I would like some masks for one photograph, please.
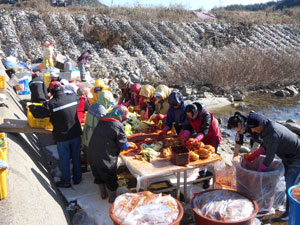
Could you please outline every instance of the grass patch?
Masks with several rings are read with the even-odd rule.
[[[221,51],[209,52],[203,54],[195,59],[191,59],[180,63],[174,69],[174,73],[166,75],[166,82],[174,86],[179,83],[184,85],[187,84],[192,84],[200,87],[203,85],[211,86],[216,92],[224,90],[228,93],[238,88],[245,91],[260,88],[264,88],[285,85],[295,84],[299,82],[300,76],[300,63],[299,58],[300,54],[296,53],[292,55],[285,53],[281,53],[270,50],[263,51],[249,48],[243,49],[229,49]]]

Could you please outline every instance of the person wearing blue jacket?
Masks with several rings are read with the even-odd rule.
[[[168,131],[172,128],[172,125],[174,125],[177,134],[181,134],[180,133],[184,125],[186,118],[185,109],[188,103],[184,102],[183,97],[181,93],[176,91],[172,91],[168,98],[169,108],[167,112],[167,115],[164,128],[163,129],[158,135],[158,137],[160,137],[166,135]]]

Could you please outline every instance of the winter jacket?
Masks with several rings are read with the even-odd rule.
[[[91,92],[93,97],[91,98],[89,98],[89,104],[93,104],[97,102],[98,98],[98,97],[103,90],[110,90],[108,86],[107,87],[103,80],[99,78],[100,79],[97,79],[95,83],[93,88],[92,88],[90,92]]]
[[[29,86],[31,93],[31,102],[37,102],[35,103],[44,102],[47,100],[48,95],[47,88],[45,84],[43,79],[39,77],[36,77],[29,82]]]
[[[98,123],[94,131],[89,144],[87,152],[88,162],[92,165],[90,166],[96,165],[99,167],[107,169],[115,169],[116,171],[117,166],[117,162],[121,147],[127,142],[127,140],[124,127],[122,123],[115,119],[105,118],[101,118]]]
[[[53,134],[54,138],[57,142],[61,142],[69,140],[78,137],[82,134],[81,126],[78,119],[77,112],[77,108],[79,101],[77,94],[68,94],[64,93],[63,89],[55,92],[52,99],[46,102],[41,106],[30,105],[29,107],[31,112],[35,118],[42,118],[50,116],[50,120],[53,125]]]
[[[294,133],[284,126],[270,120],[265,120],[263,125],[264,125],[263,129],[260,135],[263,141],[263,146],[266,152],[266,157],[263,162],[264,165],[268,167],[273,161],[275,154],[282,159],[283,163],[286,165],[292,164],[293,160],[300,161],[300,141],[295,133]]]
[[[107,114],[107,111],[105,107],[104,106],[97,103],[91,105],[88,111],[86,118],[86,120],[83,132],[82,140],[82,144],[86,147],[88,147],[91,137],[95,128],[98,123],[99,119],[103,117]]]
[[[103,91],[99,96],[96,104],[91,105],[88,111],[84,128],[82,139],[82,144],[86,147],[88,147],[91,137],[95,128],[98,123],[99,119],[103,117],[108,113],[107,109],[110,102],[111,104],[114,100],[112,93],[108,91]]]
[[[144,119],[146,119],[151,116],[154,112],[155,110],[154,97],[154,93],[155,89],[150,85],[148,84],[142,86],[139,95],[140,95],[139,99],[139,103],[141,110],[142,114],[144,114]]]
[[[78,57],[77,62],[81,64],[86,64],[88,60],[88,58],[90,55],[91,54],[87,51],[84,52]]]
[[[159,85],[155,90],[154,95],[159,94],[162,96],[162,100],[159,100],[155,101],[155,113],[162,114],[167,114],[168,109],[169,107],[168,98],[170,94],[170,89],[165,85]]]
[[[80,124],[81,123],[83,122],[83,118],[86,111],[88,111],[89,107],[89,103],[88,102],[87,97],[83,96],[81,97],[79,97],[79,104],[77,108],[77,113]]]
[[[187,119],[188,122],[185,125],[185,129],[187,129],[191,131],[191,133],[194,129],[197,133],[197,134],[201,133],[205,136],[202,140],[203,143],[207,145],[211,145],[215,147],[217,146],[217,143],[220,143],[222,139],[217,120],[213,117],[212,113],[211,113],[202,106],[200,111],[198,111],[198,114],[195,120]],[[194,103],[194,104],[198,105],[197,104],[201,105],[201,103]]]
[[[186,117],[185,109],[187,105],[187,103],[185,102],[183,102],[180,107],[181,108],[176,109],[175,110],[173,106],[170,106],[168,110],[166,119],[165,124],[165,126],[167,126],[171,128],[173,124],[174,124],[176,131],[179,135],[179,133],[184,126],[185,125]]]

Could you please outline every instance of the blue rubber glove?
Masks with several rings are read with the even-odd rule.
[[[122,145],[121,150],[125,150],[129,148],[129,144],[130,143],[126,142]]]

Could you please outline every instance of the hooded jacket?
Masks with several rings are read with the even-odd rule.
[[[155,108],[154,99],[153,99],[155,88],[148,84],[142,86],[140,92],[140,96],[139,103],[141,110],[142,115],[144,112],[144,119],[146,119],[150,116],[152,115],[155,110]]]
[[[89,103],[92,104],[96,103],[98,99],[98,97],[103,90],[110,90],[109,87],[107,87],[103,80],[99,78],[100,79],[97,79],[94,86],[91,90],[91,92],[93,96],[92,98],[89,98]],[[97,91],[98,87],[100,90],[101,91]]]
[[[78,95],[74,94],[65,94],[62,87],[53,94],[53,98],[43,104],[43,106],[30,105],[29,107],[31,112],[35,118],[39,118],[50,117],[50,120],[53,125],[53,131],[52,133],[56,141],[59,142],[67,141],[80,136],[82,133],[81,126],[78,119],[77,112],[77,107],[79,103]]]
[[[162,96],[162,100],[156,100],[155,103],[155,113],[162,114],[167,114],[167,112],[169,107],[168,98],[171,92],[169,88],[165,85],[160,85],[156,87],[154,94],[154,97],[157,93],[158,94]]]
[[[97,125],[100,118],[104,117],[107,113],[108,104],[114,101],[113,94],[109,91],[103,91],[99,96],[96,104],[91,105],[88,111],[86,118],[86,122],[84,128],[82,139],[82,144],[86,147],[88,147],[90,140],[94,130]]]
[[[207,145],[211,145],[215,147],[217,146],[217,142],[220,143],[222,139],[220,131],[217,120],[213,117],[212,113],[205,109],[205,107],[200,103],[192,103],[197,106],[198,110],[197,116],[195,120],[192,120],[187,117],[187,121],[185,125],[185,129],[189,130],[192,132],[194,129],[197,133],[202,133],[204,136],[202,142]]]
[[[44,102],[48,99],[47,98],[48,94],[46,85],[45,84],[44,80],[37,76],[36,77],[32,79],[29,83],[29,87],[31,92],[31,102],[37,102],[35,103]]]
[[[165,126],[167,126],[171,128],[173,124],[174,124],[176,131],[179,135],[180,130],[185,126],[186,116],[185,109],[187,105],[187,103],[186,102],[182,102],[181,106],[177,109],[176,109],[172,106],[170,106],[168,110],[166,119],[165,124]]]

